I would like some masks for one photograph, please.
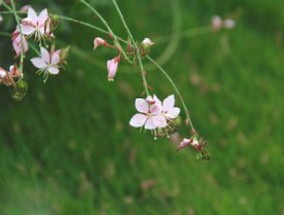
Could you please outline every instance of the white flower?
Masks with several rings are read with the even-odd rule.
[[[229,29],[231,29],[235,27],[235,21],[231,19],[227,19],[223,21],[224,28]]]
[[[61,50],[52,51],[49,53],[45,48],[41,47],[40,50],[40,57],[32,58],[31,61],[33,65],[41,71],[44,72],[47,77],[48,74],[57,75],[59,72],[59,64],[61,60],[60,58],[60,54]]]
[[[25,35],[30,36],[34,34],[36,39],[40,39],[46,34],[45,29],[46,27],[50,27],[45,25],[49,17],[48,18],[48,14],[47,9],[42,10],[38,16],[32,7],[29,7],[28,10],[28,15],[26,18],[22,19],[22,33]]]
[[[145,99],[137,98],[135,101],[135,106],[137,110],[139,113],[135,114],[131,119],[130,121],[130,125],[137,128],[139,127],[143,127],[148,130],[154,130],[157,128],[162,128],[167,126],[167,123],[166,118],[162,113],[163,108],[161,104],[161,101],[154,95],[153,97],[149,96]]]

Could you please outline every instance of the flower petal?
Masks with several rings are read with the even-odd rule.
[[[174,106],[175,100],[174,95],[172,95],[168,96],[168,97],[164,99],[163,104],[164,111],[170,111]]]
[[[28,18],[31,20],[32,24],[37,25],[38,17],[36,13],[32,7],[29,7],[28,12]]]
[[[56,50],[58,51],[54,51],[51,56],[51,64],[53,65],[57,65],[60,61],[60,50]]]
[[[166,116],[172,119],[177,118],[180,113],[180,108],[176,107],[171,109],[166,113]]]
[[[45,9],[41,11],[38,17],[38,25],[40,26],[44,26],[44,25],[48,18],[48,14],[47,9]]]
[[[45,61],[41,58],[37,57],[38,58],[33,58],[32,57],[31,62],[35,67],[39,69],[43,69],[43,68],[47,67],[47,65]]]
[[[167,126],[167,122],[165,117],[162,115],[153,115],[155,116],[151,116],[152,121],[153,123],[156,128],[162,128]]]
[[[35,30],[36,30],[34,26],[30,24],[30,21],[25,21],[23,22],[21,28],[22,26],[22,33],[25,35],[29,35],[33,34]]]
[[[154,125],[153,118],[152,117],[148,117],[146,122],[145,125],[145,129],[149,130],[153,130],[157,127]]]
[[[148,113],[149,107],[149,106],[148,102],[144,99],[139,98],[135,100],[135,106],[137,110],[138,111],[142,113]]]
[[[43,47],[41,47],[40,50],[41,54],[41,58],[48,64],[50,63],[50,55],[48,51]]]
[[[159,98],[155,95],[153,96],[153,100],[154,100],[156,105],[162,106],[162,103]]]
[[[140,113],[136,114],[131,118],[131,119],[129,123],[132,126],[138,128],[138,127],[142,127],[145,123],[147,119],[147,116],[143,114],[138,114]]]
[[[51,67],[47,67],[49,68],[47,69],[49,73],[53,75],[57,75],[59,73],[59,69],[57,67],[49,66]]]

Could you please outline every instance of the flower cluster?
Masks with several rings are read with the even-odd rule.
[[[156,95],[152,96],[148,96],[146,99],[138,98],[135,101],[135,105],[136,109],[139,113],[135,114],[131,119],[129,123],[132,126],[137,128],[142,127],[140,128],[144,127],[147,130],[153,130],[156,138],[158,133],[156,133],[160,130],[158,129],[165,128],[169,125],[169,122],[171,122],[178,117],[180,112],[180,108],[176,107],[174,107],[175,100],[174,95],[171,95],[166,98],[161,102],[158,97]]]
[[[221,28],[230,29],[234,28],[235,26],[236,25],[234,20],[232,19],[228,19],[222,20],[220,16],[216,15],[212,17],[212,22],[211,20],[213,30],[215,31],[219,31]]]
[[[34,41],[34,44],[38,45],[39,52],[36,47],[33,44],[33,50],[41,56],[35,57],[31,59],[31,63],[38,69],[38,73],[43,73],[44,81],[46,81],[49,74],[54,75],[58,74],[61,66],[64,61],[66,54],[66,49],[59,50],[55,50],[54,42],[53,40],[55,37],[53,33],[54,27],[54,23],[52,19],[49,15],[47,9],[42,10],[38,15],[30,5],[26,5],[19,10],[23,13],[27,13],[27,16],[17,21],[17,25],[11,35],[12,46],[15,53],[15,60],[19,58],[19,64],[15,63],[7,72],[4,68],[0,68],[0,82],[8,86],[14,86],[14,93],[19,92],[17,86],[23,86],[23,79],[24,75],[23,70],[24,65],[24,60],[29,49],[29,41],[31,37]],[[27,89],[26,84],[23,89]],[[0,21],[2,21],[2,17],[0,17]],[[26,93],[24,91],[23,95]],[[18,98],[22,96],[17,96]],[[19,82],[20,84],[16,84]]]

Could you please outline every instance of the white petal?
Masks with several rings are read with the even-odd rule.
[[[52,67],[48,67],[48,72],[51,74],[55,75],[59,73],[59,69],[56,67],[50,66]]]
[[[40,48],[41,56],[41,57],[47,64],[50,63],[50,55],[48,51],[43,47]]]
[[[162,115],[155,115],[151,117],[153,123],[156,128],[162,128],[167,126],[167,123],[166,118]]]
[[[48,14],[47,9],[45,9],[41,11],[38,18],[38,22],[39,26],[43,26],[47,20],[48,18]]]
[[[156,105],[162,106],[162,103],[159,98],[155,95],[153,96],[153,100],[154,100]]]
[[[145,129],[149,130],[153,130],[157,127],[154,125],[153,118],[152,117],[148,117],[146,122],[145,125]]]
[[[36,68],[40,69],[44,69],[43,68],[47,67],[47,65],[43,59],[41,58],[36,57],[38,58],[33,58],[32,57],[31,62]]]
[[[174,106],[175,100],[174,95],[172,95],[168,96],[168,97],[164,99],[163,104],[164,111],[168,111],[172,109]]]
[[[138,114],[140,113],[136,114],[131,118],[131,119],[129,123],[132,126],[137,128],[138,127],[142,127],[145,123],[147,119],[147,116],[143,114]]]
[[[139,98],[135,100],[135,106],[137,110],[138,111],[142,113],[148,113],[149,107],[149,106],[148,102],[144,99]]]
[[[176,107],[171,109],[166,113],[166,116],[172,119],[177,118],[180,113],[180,108]]]
[[[30,35],[34,33],[35,29],[36,28],[27,22],[23,22],[22,26],[22,30],[21,28],[23,34],[26,35]]]
[[[54,65],[58,64],[60,61],[60,50],[56,50],[58,51],[53,52],[51,56],[51,64]]]
[[[28,17],[34,25],[36,25],[38,20],[38,17],[36,13],[32,7],[29,7],[28,12]]]

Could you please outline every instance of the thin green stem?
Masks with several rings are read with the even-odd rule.
[[[115,44],[118,48],[120,53],[122,53],[123,57],[130,63],[132,64],[133,63],[128,57],[122,48],[119,42],[119,40],[117,36],[116,36],[107,22],[103,17],[94,7],[84,0],[80,0],[81,4],[82,3],[92,11],[101,21],[104,24],[108,31],[110,35],[113,39]]]
[[[116,1],[117,0],[112,0],[113,3],[116,9],[124,27],[130,39],[133,44],[131,45],[133,45],[136,52],[136,54],[138,61],[143,82],[143,84],[145,91],[148,97],[150,95],[149,93],[147,81],[144,67],[142,61],[139,49],[130,30],[127,25],[123,15]]]
[[[178,96],[181,102],[186,115],[186,118],[190,126],[193,131],[196,131],[194,127],[191,119],[189,113],[189,109],[188,109],[184,100],[180,92],[174,82],[164,69],[153,59],[149,56],[146,56],[147,59],[151,62],[161,71],[171,84]]]
[[[20,60],[19,67],[20,77],[23,78],[23,63],[25,58],[23,42],[23,37],[24,37],[22,33],[22,28],[20,24],[20,18],[17,13],[15,6],[14,0],[9,1],[11,2],[11,7],[9,7],[4,1],[3,3],[4,7],[14,15],[14,17],[19,29],[21,40],[21,47]]]

